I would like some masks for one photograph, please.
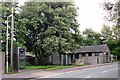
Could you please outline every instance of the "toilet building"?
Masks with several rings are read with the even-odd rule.
[[[51,64],[56,64],[65,65],[69,65],[73,63],[73,62],[77,64],[98,64],[107,63],[111,62],[111,53],[109,47],[108,48],[107,44],[103,44],[101,45],[94,45],[86,46],[82,46],[79,48],[75,50],[73,51],[75,52],[72,52],[60,54],[53,53],[50,57],[49,60]]]
[[[111,54],[109,49],[107,45],[108,44],[102,44],[104,45],[99,45],[87,46],[83,46],[80,48],[75,50],[76,59],[75,57],[76,60],[76,63],[91,64],[96,64],[107,63],[111,62]]]

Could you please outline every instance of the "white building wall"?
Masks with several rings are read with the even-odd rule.
[[[60,64],[60,54],[54,53],[53,56],[53,62],[51,63],[56,64]]]
[[[103,57],[103,53],[99,53],[99,63],[102,64],[104,62]]]
[[[71,59],[71,55],[68,55],[68,64],[72,64]]]
[[[63,65],[64,63],[67,65],[69,64],[72,64],[72,62],[71,62],[71,55],[60,54],[62,55],[54,53],[53,55],[50,56],[49,58],[49,60],[52,64],[56,64],[56,65]],[[66,61],[65,63],[64,61]],[[63,59],[66,59],[66,60]],[[60,58],[62,58],[60,59]],[[66,57],[66,58],[65,58]]]

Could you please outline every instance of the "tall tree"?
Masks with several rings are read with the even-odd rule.
[[[119,41],[120,39],[120,1],[118,0],[116,0],[112,2],[105,2],[104,4],[104,8],[108,13],[108,15],[106,15],[108,20],[109,21],[113,22],[117,29],[116,28],[116,32],[118,32],[119,33],[118,36]]]
[[[102,28],[101,34],[103,38],[103,43],[108,44],[109,47],[112,53],[113,54],[118,56],[119,58],[120,56],[119,52],[120,46],[120,41],[118,41],[118,32],[116,32],[117,29],[114,25],[111,29],[109,26],[105,26],[104,24],[103,30]]]
[[[1,38],[2,34],[1,36],[2,32],[1,28],[2,24],[2,3],[0,3],[0,51],[1,53],[2,43],[2,36]]]
[[[83,35],[85,36],[84,40],[85,38],[84,43],[84,45],[94,45],[101,44],[102,40],[101,42],[101,37],[100,33],[98,33],[94,31],[93,30],[88,28],[89,29],[87,29],[83,31]]]
[[[11,8],[12,8],[12,3],[11,2],[2,2],[2,10],[1,11],[2,11],[2,18],[1,19],[2,21],[1,22],[2,22],[2,27],[1,27],[1,30],[2,30],[2,50],[5,51],[5,43],[6,43],[6,28],[7,28],[7,17],[11,15]],[[10,28],[11,28],[11,17],[8,18],[8,26],[10,27],[8,28],[9,30],[8,30],[9,36],[8,39],[9,39],[9,47],[10,47],[10,35],[11,35]],[[15,13],[16,10],[15,9],[18,8],[18,6],[17,7],[18,3],[15,3],[16,4],[14,8],[14,16],[15,18],[14,18],[15,24],[17,20],[17,18],[16,18],[18,14],[17,13]],[[15,40],[16,39],[16,36],[14,37],[14,45],[16,45]],[[14,29],[14,32],[16,31],[16,28]],[[9,51],[10,51],[10,48],[9,48]],[[16,26],[15,26],[16,27]]]
[[[112,32],[112,31],[110,27],[106,25],[104,25],[101,31],[102,36],[105,41],[107,41],[111,39],[112,37],[113,39]]]
[[[120,36],[120,32],[118,32],[118,26],[112,26],[112,28],[113,36],[115,40],[119,41]]]
[[[114,24],[115,23],[113,27],[112,28],[113,33],[112,34],[113,40],[112,38],[109,42],[108,40],[109,43],[108,43],[110,46],[113,54],[117,55],[120,60],[120,55],[119,51],[120,47],[120,1],[119,0],[115,0],[114,3],[110,2],[105,2],[104,4],[104,8],[108,13],[108,17],[110,22],[111,20]]]
[[[17,41],[19,40],[24,42],[20,42],[23,44],[27,47],[27,51],[33,51],[36,57],[37,63],[40,65],[46,64],[46,62],[50,54],[55,53],[61,54],[70,51],[74,50],[78,45],[77,44],[75,41],[76,41],[76,38],[72,37],[75,35],[79,35],[79,31],[78,28],[79,26],[76,19],[77,13],[76,9],[73,3],[67,2],[51,2],[47,3],[45,2],[41,3],[33,2],[28,2],[30,3],[25,3],[25,4],[22,8],[22,12],[20,13],[18,21],[16,24],[17,24],[17,28],[18,32],[17,33],[19,37]],[[74,31],[75,33],[72,32]]]

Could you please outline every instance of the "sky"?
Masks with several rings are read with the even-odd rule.
[[[104,21],[104,15],[105,17],[104,12],[102,6],[99,4],[101,4],[103,0],[75,0],[76,6],[80,9],[78,11],[78,15],[77,19],[79,24],[80,24],[80,30],[82,33],[82,31],[86,29],[84,28],[91,28],[95,31],[99,32],[100,31],[102,27],[105,22],[104,23],[105,19]]]
[[[103,10],[103,5],[104,1],[106,2],[111,1],[109,2],[114,2],[115,0],[75,0],[76,6],[80,9],[78,11],[78,15],[77,19],[79,24],[80,24],[80,28],[79,28],[81,32],[87,28],[90,28],[97,32],[100,32],[104,24],[105,25],[109,25],[110,27],[114,24],[113,23],[108,21],[105,17],[107,14],[105,10]]]
[[[78,22],[80,25],[79,29],[81,32],[87,28],[90,28],[97,32],[100,32],[104,24],[109,25],[110,23],[109,22],[105,20],[105,12],[102,7],[101,4],[102,4],[104,0],[74,0],[77,7],[79,8],[78,13],[78,17],[77,18]],[[23,4],[24,0],[20,0],[20,4]]]

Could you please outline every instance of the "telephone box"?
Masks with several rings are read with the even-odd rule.
[[[17,47],[19,48],[14,48],[13,59],[13,69],[14,71],[18,71],[20,69],[24,69],[25,67],[25,55],[26,51],[25,48]]]

